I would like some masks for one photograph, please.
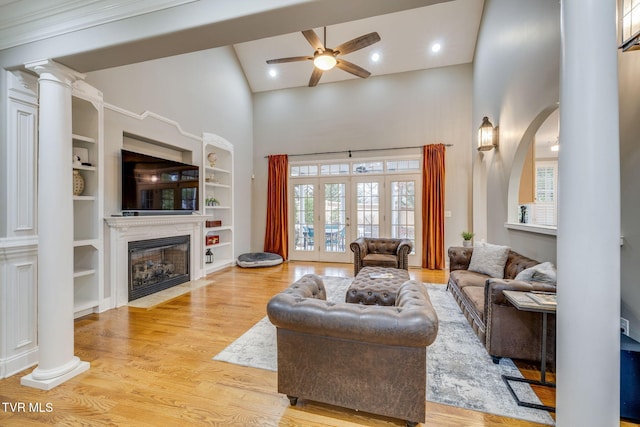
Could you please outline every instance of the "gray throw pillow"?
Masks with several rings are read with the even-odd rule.
[[[516,275],[515,280],[538,282],[552,285],[556,286],[557,276],[556,269],[554,265],[550,262],[543,262],[545,263],[538,264],[532,267],[526,269],[522,271]]]
[[[490,277],[497,278],[503,278],[505,265],[509,255],[510,247],[506,246],[495,245],[487,243],[482,243],[475,246],[474,247],[468,270],[489,275]]]

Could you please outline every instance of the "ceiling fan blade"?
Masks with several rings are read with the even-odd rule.
[[[323,73],[323,71],[315,67],[314,68],[312,74],[310,78],[308,86],[313,87],[317,85]]]
[[[276,64],[281,63],[294,62],[308,60],[312,60],[313,58],[314,57],[304,56],[299,56],[295,57],[290,57],[275,59],[267,60],[266,63],[269,64]]]
[[[307,40],[314,49],[321,52],[324,51],[325,48],[322,42],[315,32],[312,30],[305,30],[301,32]]]
[[[336,67],[342,70],[362,78],[366,78],[370,76],[370,72],[359,66],[348,61],[341,59],[337,59]]]
[[[371,33],[367,34],[346,42],[333,49],[334,51],[338,51],[340,55],[344,55],[349,53],[363,48],[373,44],[381,40],[380,36],[376,31]]]

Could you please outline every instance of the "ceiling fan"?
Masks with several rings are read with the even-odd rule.
[[[273,64],[312,60],[315,66],[311,75],[308,86],[312,87],[317,85],[324,71],[330,70],[335,67],[362,78],[367,78],[372,73],[357,65],[338,57],[369,46],[381,40],[377,32],[373,32],[356,38],[346,42],[332,49],[326,47],[326,27],[324,27],[324,44],[313,30],[304,30],[302,33],[306,39],[315,50],[313,56],[303,56],[291,57],[267,60],[267,64]]]

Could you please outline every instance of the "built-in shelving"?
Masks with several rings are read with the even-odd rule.
[[[93,275],[97,273],[96,269],[84,269],[82,270],[74,270],[74,278],[77,278],[85,276],[89,276]]]
[[[97,168],[94,166],[77,165],[73,165],[73,169],[78,170],[93,171],[93,172],[97,171]]]
[[[74,87],[72,98],[72,147],[82,152],[81,160],[82,164],[74,161],[73,170],[78,171],[84,181],[84,189],[80,195],[73,195],[74,209],[74,316],[77,317],[94,312],[98,312],[103,294],[104,273],[103,262],[103,233],[102,218],[103,206],[102,153],[103,145],[102,140],[103,106],[101,97],[87,85]]]
[[[212,134],[203,134],[204,187],[202,206],[203,213],[208,221],[216,221],[220,224],[209,228],[205,222],[202,253],[204,274],[208,274],[214,271],[235,263],[234,247],[233,200],[233,145],[224,139]],[[213,166],[209,160],[210,153],[215,153],[217,158]],[[216,236],[216,243],[207,244],[207,236]],[[213,254],[213,262],[207,262],[207,250]]]
[[[72,134],[72,139],[73,141],[82,142],[92,143],[94,144],[96,143],[96,139],[94,138],[76,134]]]

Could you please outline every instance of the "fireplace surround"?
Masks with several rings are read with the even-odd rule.
[[[126,305],[129,301],[129,243],[133,242],[180,236],[189,236],[189,252],[188,259],[189,267],[188,280],[196,280],[203,276],[202,256],[198,256],[201,252],[203,245],[203,229],[205,216],[195,215],[176,215],[125,217],[121,216],[104,218],[109,230],[108,239],[106,243],[108,256],[108,275],[105,281],[108,285],[109,295],[111,301],[110,306],[114,308]]]

